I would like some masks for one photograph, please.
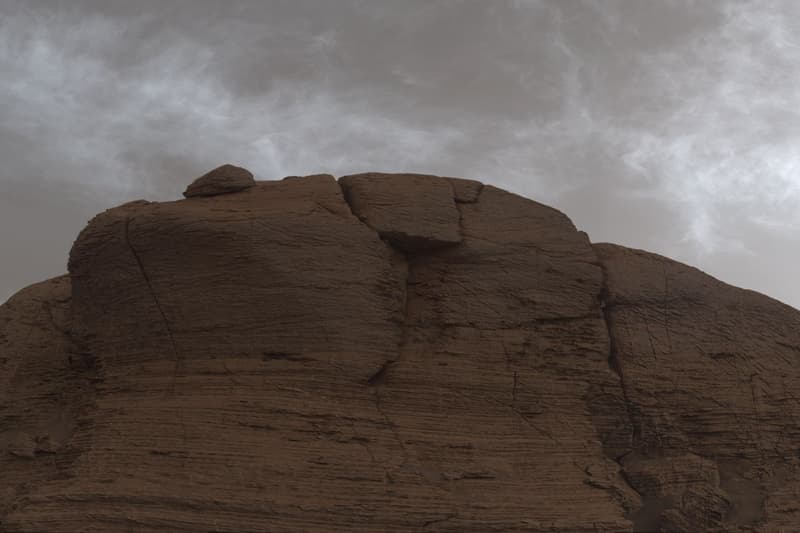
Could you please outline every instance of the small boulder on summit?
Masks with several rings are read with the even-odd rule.
[[[246,169],[228,164],[226,164],[218,167],[198,178],[188,186],[186,190],[183,194],[185,198],[196,197],[202,197],[213,196],[237,192],[252,187],[255,183],[252,173]]]

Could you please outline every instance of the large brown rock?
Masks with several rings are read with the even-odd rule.
[[[235,194],[163,203],[133,202],[98,215],[79,236],[70,255],[70,275],[26,289],[0,308],[0,452],[0,531],[594,531],[742,529],[775,530],[799,523],[796,453],[799,408],[793,399],[800,313],[760,295],[726,286],[691,268],[641,252],[591,243],[560,211],[470,180],[416,175],[366,174],[341,179],[320,175],[257,183]]]
[[[255,185],[254,177],[251,172],[244,168],[228,164],[225,164],[210,171],[197,179],[189,185],[183,194],[185,198],[211,196],[236,192],[249,188]]]

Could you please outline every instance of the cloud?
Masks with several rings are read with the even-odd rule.
[[[800,60],[800,46],[791,40],[791,4],[726,3],[723,21],[717,31],[696,36],[681,46],[644,55],[640,59],[643,74],[649,79],[648,94],[663,97],[665,112],[658,117],[660,123],[640,122],[615,130],[624,151],[624,161],[633,172],[633,177],[653,183],[652,192],[671,202],[684,206],[687,220],[686,239],[708,254],[732,246],[746,247],[745,243],[724,238],[722,230],[732,217],[755,217],[767,208],[787,224],[798,225],[800,219],[795,208],[800,197],[800,93],[790,86]]]
[[[795,83],[800,63],[800,6],[792,2],[702,2],[679,0],[661,2],[522,0],[504,3],[428,0],[388,1],[344,0],[135,2],[84,0],[61,4],[7,0],[0,28],[0,185],[3,222],[28,229],[29,239],[7,232],[0,243],[11,258],[0,272],[0,294],[61,271],[65,257],[64,233],[76,235],[91,213],[134,198],[174,199],[192,178],[225,161],[249,167],[261,180],[314,172],[348,173],[369,170],[425,172],[482,179],[563,209],[594,238],[641,247],[689,261],[740,285],[763,287],[761,257],[789,260],[772,248],[797,246],[800,151],[800,93]],[[800,292],[789,278],[778,276],[769,288],[778,297],[800,304]],[[41,208],[38,212],[12,208],[12,196]],[[53,252],[31,250],[30,241]],[[741,263],[730,271],[731,256]]]

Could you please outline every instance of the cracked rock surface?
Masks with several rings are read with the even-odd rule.
[[[643,506],[631,517],[639,530],[649,530],[792,531],[800,527],[800,407],[798,401],[800,389],[800,312],[756,292],[734,288],[687,266],[658,255],[607,244],[594,245],[607,274],[607,297],[605,308],[610,325],[614,354],[625,388],[633,430],[631,445],[620,459],[629,482],[642,496]]]
[[[800,312],[755,293],[727,286],[696,270],[658,256],[611,245],[592,245],[562,212],[476,181],[431,176],[369,173],[341,178],[317,175],[259,183],[223,194],[165,203],[132,202],[97,215],[75,241],[67,275],[24,289],[0,308],[0,532],[327,531],[788,531],[800,521],[798,469]]]

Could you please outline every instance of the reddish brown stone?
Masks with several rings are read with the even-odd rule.
[[[800,313],[760,295],[730,287],[688,267],[654,255],[608,245],[594,245],[561,212],[488,185],[453,178],[368,174],[341,179],[320,175],[257,183],[237,194],[161,203],[132,202],[97,215],[77,239],[70,256],[69,275],[25,289],[0,308],[0,530],[9,532],[206,531],[578,531],[790,529],[798,522],[798,407],[792,393],[800,378],[793,364],[800,349]]]
[[[400,249],[411,252],[428,250],[455,245],[461,242],[458,211],[456,207],[454,188],[446,178],[414,174],[390,174],[368,173],[342,177],[340,183],[354,214],[382,237]]]
[[[246,169],[228,164],[218,167],[198,178],[188,186],[186,190],[183,194],[185,198],[221,195],[240,191],[254,186],[255,182],[252,174]]]

